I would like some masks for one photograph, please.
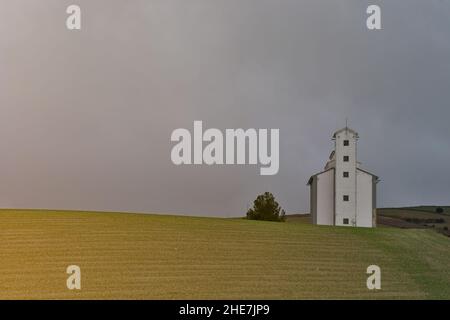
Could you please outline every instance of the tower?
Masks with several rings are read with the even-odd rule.
[[[351,129],[346,126],[333,134],[334,148],[323,171],[311,176],[308,182],[310,189],[310,203],[312,220],[313,224],[324,225],[367,227],[376,227],[376,185],[378,181],[378,177],[365,170],[361,169],[357,157],[357,144],[359,137],[357,132]]]
[[[356,203],[357,205],[357,175],[356,171],[357,167],[357,146],[358,134],[353,130],[347,127],[346,127],[334,133],[333,138],[335,145],[335,219],[335,225],[349,225],[356,226],[357,220]]]

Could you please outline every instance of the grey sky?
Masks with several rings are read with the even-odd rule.
[[[270,0],[47,1],[0,1],[0,207],[80,209],[155,212],[220,216],[243,215],[256,195],[267,190],[272,191],[288,212],[306,212],[309,208],[308,176],[322,169],[332,148],[331,133],[345,124],[345,117],[360,135],[358,156],[364,168],[380,176],[378,206],[393,206],[427,204],[450,205],[450,1],[424,1]],[[193,120],[202,120],[207,128],[280,128],[280,170],[277,176],[260,176],[258,166],[174,166],[170,159],[170,133],[177,128],[192,128]],[[82,7],[82,30],[73,32],[65,29],[66,7],[74,2]],[[368,31],[365,26],[367,4],[381,4],[383,31]]]

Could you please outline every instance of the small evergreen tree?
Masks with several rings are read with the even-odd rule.
[[[275,199],[272,193],[266,192],[263,194],[258,196],[254,202],[253,208],[249,209],[247,213],[247,219],[254,220],[277,221],[285,221],[285,211],[281,208],[279,204]]]

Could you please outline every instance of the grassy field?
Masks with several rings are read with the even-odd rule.
[[[325,298],[404,299],[441,298],[450,299],[450,239],[430,230],[385,228],[370,229],[315,226],[305,223],[299,218],[296,223],[281,223],[228,219],[109,213],[12,210],[0,210],[0,299],[18,298],[109,299],[115,298],[132,299],[296,299]],[[382,272],[382,291],[369,291],[366,287],[366,267],[372,264],[380,265]],[[66,288],[66,267],[72,264],[80,265],[82,275],[81,291],[71,291]]]

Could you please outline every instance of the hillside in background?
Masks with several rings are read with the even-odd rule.
[[[418,206],[420,207],[388,208],[377,209],[377,221],[379,225],[402,228],[426,228],[431,229],[450,237],[450,207],[446,206],[442,207],[432,206]],[[443,210],[438,210],[439,208]]]
[[[387,208],[377,208],[377,227],[392,227],[406,229],[431,229],[449,237],[450,237],[450,206],[444,206],[440,207],[436,206],[419,206],[415,207]],[[311,218],[309,214],[295,214],[286,216],[286,221],[292,223],[298,223],[311,224]],[[442,213],[437,213],[438,208],[442,209]]]
[[[436,212],[438,208],[440,208],[444,211],[441,213],[448,215],[450,215],[450,206],[417,206],[413,207],[407,207],[395,208],[393,209],[398,209],[414,211],[420,211],[434,213]]]
[[[282,223],[231,219],[112,213],[25,210],[0,210],[0,298],[25,298],[132,299],[301,299],[320,298],[411,299],[434,298],[450,299],[450,247],[449,239],[429,229],[403,229],[382,227],[374,229],[315,226],[304,222],[305,217],[296,217],[298,223]],[[71,291],[66,288],[66,267],[73,264],[81,266],[82,291]],[[367,267],[373,264],[380,266],[382,271],[382,290],[372,292],[366,288]]]

